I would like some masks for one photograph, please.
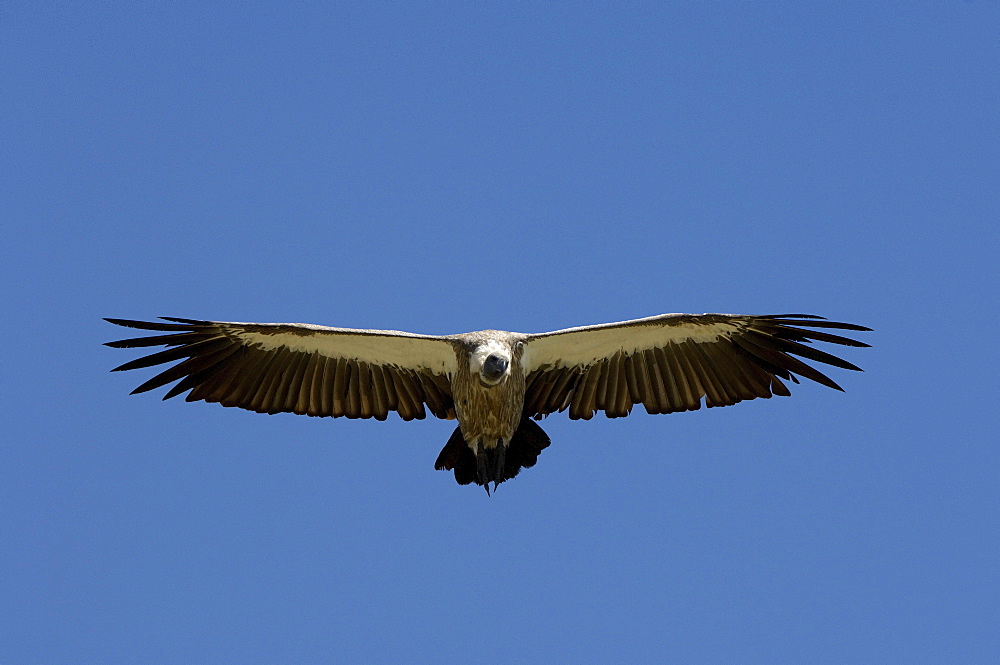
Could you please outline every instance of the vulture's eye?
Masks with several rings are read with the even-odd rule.
[[[504,374],[508,367],[508,360],[500,355],[492,354],[485,359],[482,369],[482,374],[485,379],[492,382],[498,381]]]

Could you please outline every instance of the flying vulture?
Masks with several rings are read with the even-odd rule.
[[[495,487],[533,465],[551,440],[535,421],[568,408],[570,419],[590,419],[599,410],[610,418],[627,416],[638,403],[651,415],[684,411],[735,404],[744,400],[791,394],[781,379],[799,383],[796,374],[841,391],[833,380],[795,356],[849,370],[861,368],[810,345],[814,341],[860,347],[869,345],[826,330],[870,331],[865,327],[803,314],[753,316],[718,314],[666,314],[661,316],[533,334],[488,330],[448,336],[423,335],[397,331],[349,329],[303,324],[221,322],[163,317],[161,322],[105,319],[116,325],[162,333],[106,343],[117,348],[164,346],[169,348],[120,365],[112,371],[137,369],[181,360],[134,389],[133,395],[179,380],[162,399],[188,392],[186,401],[202,400],[263,413],[289,412],[314,416],[386,419],[391,410],[404,420],[423,419],[428,411],[440,419],[457,419],[459,424],[436,460],[435,469],[452,470],[458,483]]]

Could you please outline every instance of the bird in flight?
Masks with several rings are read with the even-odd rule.
[[[719,314],[669,314],[534,334],[489,330],[446,336],[423,335],[397,331],[337,328],[306,324],[221,322],[164,317],[158,322],[106,318],[109,323],[159,334],[108,342],[114,348],[169,347],[118,366],[113,371],[138,369],[181,360],[132,390],[135,395],[178,381],[162,399],[188,392],[185,400],[213,402],[267,414],[286,412],[315,416],[386,419],[391,410],[404,420],[424,419],[427,412],[459,423],[435,462],[435,469],[453,471],[458,484],[476,483],[489,491],[532,465],[551,441],[535,420],[568,409],[570,419],[590,419],[600,410],[609,418],[628,416],[635,404],[642,404],[648,414],[659,414],[730,405],[749,399],[791,395],[782,379],[798,383],[797,375],[841,391],[836,382],[799,358],[859,372],[860,367],[812,346],[813,341],[857,347],[870,346],[828,330],[871,331],[865,327],[803,314],[754,316]]]

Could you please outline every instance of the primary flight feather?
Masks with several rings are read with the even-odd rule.
[[[163,350],[120,365],[112,371],[138,369],[181,360],[133,390],[137,394],[177,381],[163,399],[187,392],[186,401],[204,400],[264,413],[289,412],[314,416],[385,419],[391,410],[405,420],[424,418],[428,410],[437,418],[458,419],[458,425],[436,461],[435,468],[453,470],[459,484],[497,485],[533,465],[550,440],[535,420],[568,408],[570,419],[589,419],[600,410],[610,418],[626,416],[637,403],[653,414],[729,405],[745,400],[791,394],[781,379],[797,382],[796,374],[841,391],[833,380],[799,358],[851,370],[861,369],[810,344],[814,341],[858,347],[869,345],[828,330],[870,331],[865,327],[802,314],[755,316],[716,314],[668,314],[647,318],[533,334],[489,330],[448,336],[421,335],[398,331],[346,329],[304,324],[242,323],[163,318],[163,322],[105,319],[116,325],[161,333],[106,343],[115,348],[166,346]]]

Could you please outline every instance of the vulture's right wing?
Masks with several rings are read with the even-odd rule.
[[[454,418],[450,381],[456,367],[455,348],[446,338],[393,331],[344,329],[302,324],[243,323],[164,318],[168,323],[105,319],[114,324],[136,329],[168,333],[106,343],[115,348],[166,346],[171,348],[123,364],[113,371],[136,369],[182,360],[136,388],[132,394],[147,391],[181,379],[165,396],[164,400],[189,390],[186,401],[204,400],[264,413],[290,412],[315,416],[386,419],[388,411],[396,411],[403,420],[425,418],[425,406],[438,418]]]

